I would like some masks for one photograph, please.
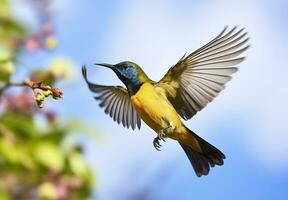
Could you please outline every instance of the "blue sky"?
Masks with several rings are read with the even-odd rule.
[[[286,199],[288,194],[287,188],[288,182],[288,140],[287,123],[288,71],[286,59],[288,50],[287,33],[287,1],[197,1],[121,1],[63,0],[55,2],[55,20],[59,42],[59,46],[56,51],[47,55],[41,54],[29,59],[28,64],[38,62],[44,65],[51,57],[64,56],[73,60],[78,79],[71,83],[64,85],[65,98],[56,105],[53,101],[48,105],[59,111],[63,119],[71,117],[79,118],[96,127],[105,135],[105,140],[100,142],[91,141],[84,137],[79,138],[86,146],[87,157],[97,173],[97,196],[101,199],[131,199],[137,192],[149,188],[154,192],[149,196],[158,199],[209,199]],[[146,126],[134,133],[117,125],[97,106],[80,75],[81,64],[87,64],[90,79],[98,83],[121,84],[113,73],[105,69],[99,69],[91,64],[98,62],[116,63],[125,60],[131,60],[141,65],[153,80],[157,80],[186,52],[190,52],[200,47],[219,33],[225,25],[245,27],[251,38],[251,48],[246,52],[247,58],[240,66],[240,70],[235,74],[225,90],[206,108],[185,124],[197,133],[222,150],[226,155],[225,165],[211,170],[209,176],[200,179],[196,177],[186,157],[175,141],[169,141],[164,144],[162,152],[158,152],[151,146],[155,134]],[[23,8],[23,0],[13,0],[22,18],[33,23],[33,17]]]

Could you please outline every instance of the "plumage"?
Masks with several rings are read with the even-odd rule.
[[[88,81],[87,76],[86,68],[84,66],[82,69],[82,73],[85,80],[89,88],[92,92],[96,93],[95,99],[101,103],[99,103],[100,107],[105,107],[105,113],[109,115],[116,123],[117,121],[119,125],[121,122],[123,126],[127,128],[131,127],[133,130],[137,127],[139,130],[141,126],[141,121],[139,116],[134,108],[131,103],[129,95],[126,89],[121,86],[106,86],[94,84]]]
[[[179,114],[183,119],[188,120],[215,98],[225,87],[225,83],[231,80],[231,75],[237,71],[237,65],[243,61],[245,57],[237,57],[247,49],[250,45],[244,46],[250,38],[245,38],[248,33],[242,33],[244,29],[239,30],[235,34],[236,26],[232,30],[225,34],[227,27],[217,36],[213,40],[197,50],[179,60],[177,64],[170,68],[164,77],[158,82],[156,87],[160,87],[164,89],[168,98],[174,106]],[[174,90],[174,95],[171,95],[171,90]],[[171,84],[176,86],[171,88]],[[168,87],[170,91],[166,91]],[[179,84],[172,84],[176,82]]]
[[[229,32],[226,27],[215,38],[197,50],[186,56],[186,54],[173,66],[168,71],[159,82],[151,81],[138,64],[128,61],[122,62],[114,65],[108,64],[98,64],[98,65],[109,68],[115,72],[119,79],[123,82],[127,89],[121,86],[103,86],[88,82],[86,68],[82,67],[82,74],[90,90],[96,94],[95,98],[104,109],[105,113],[109,115],[116,123],[121,124],[125,127],[134,129],[141,126],[141,119],[158,134],[153,142],[154,147],[158,150],[161,146],[159,142],[167,137],[178,141],[186,154],[197,176],[207,175],[212,167],[216,165],[223,165],[225,156],[222,152],[187,128],[183,123],[180,118],[181,117],[185,120],[192,118],[195,114],[206,106],[210,102],[225,88],[225,84],[231,80],[231,75],[238,70],[237,66],[245,59],[240,55],[249,48],[247,33],[241,28],[238,32],[236,27],[232,28]]]

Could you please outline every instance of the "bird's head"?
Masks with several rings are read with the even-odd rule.
[[[125,61],[117,64],[112,65],[112,64],[101,63],[97,64],[97,65],[109,68],[113,70],[121,81],[124,83],[128,90],[131,95],[135,94],[140,87],[144,82],[150,81],[150,80],[143,70],[142,70],[140,66],[135,63],[129,61]]]

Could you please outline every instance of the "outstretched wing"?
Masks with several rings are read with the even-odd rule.
[[[129,128],[130,126],[134,130],[137,126],[139,130],[141,126],[141,119],[132,105],[130,99],[130,97],[126,89],[120,86],[108,86],[98,85],[90,82],[87,78],[87,74],[85,66],[83,66],[82,69],[82,73],[85,80],[88,86],[91,91],[97,94],[95,97],[96,100],[100,101],[99,106],[105,108],[105,113],[110,115],[109,116],[116,122],[116,120],[118,124],[122,123],[123,126]]]
[[[155,85],[158,90],[162,90],[173,105],[181,117],[187,120],[189,119],[208,104],[210,102],[224,89],[226,83],[231,79],[231,75],[237,71],[237,65],[243,61],[245,57],[237,57],[242,53],[250,46],[246,44],[249,39],[246,32],[243,33],[244,28],[236,32],[236,27],[226,33],[227,26],[221,33],[208,43],[187,56],[184,55],[178,62],[177,64],[170,68],[163,78]]]

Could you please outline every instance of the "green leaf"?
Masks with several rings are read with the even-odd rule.
[[[32,117],[24,116],[23,115],[11,112],[6,112],[1,116],[0,117],[0,122],[6,126],[8,128],[15,133],[15,135],[19,136],[19,138],[26,138],[30,139],[31,138],[36,137],[37,133],[38,135],[40,131],[36,130],[35,125]]]
[[[54,200],[58,199],[57,196],[58,196],[57,194],[57,190],[55,186],[50,182],[46,182],[42,184],[41,184],[39,188],[38,187],[38,192],[39,198],[44,199],[50,200]]]
[[[26,32],[26,30],[22,24],[16,21],[8,16],[6,16],[0,15],[0,34],[2,35],[19,37],[23,38],[25,36]]]
[[[35,82],[41,81],[45,85],[53,86],[55,84],[56,80],[54,76],[50,72],[45,69],[37,69],[35,70],[31,73],[30,78],[33,81],[37,81]]]
[[[71,170],[73,174],[82,179],[88,187],[91,187],[93,183],[93,177],[92,173],[85,160],[82,153],[76,150],[74,150],[69,154],[68,161],[69,165]]]
[[[39,163],[45,167],[58,171],[62,171],[62,170],[64,166],[64,156],[60,149],[54,143],[48,142],[42,142],[38,144],[36,144],[34,151],[35,160]]]
[[[5,61],[9,61],[12,57],[12,53],[4,46],[1,44],[0,45],[0,60],[1,62]]]
[[[6,48],[4,46],[0,45],[0,82],[8,82],[10,78],[10,77],[13,73],[15,68],[14,64],[11,60],[12,56],[11,52]]]
[[[23,167],[25,167],[27,169],[32,170],[36,170],[38,166],[36,164],[31,155],[31,153],[28,148],[29,147],[26,143],[25,145],[23,145],[19,147],[18,147],[21,152],[21,154],[19,156],[20,161]]]
[[[8,193],[4,188],[3,189],[1,185],[0,187],[0,200],[10,200],[10,198]]]
[[[7,0],[0,0],[0,15],[3,16],[9,16],[10,14],[10,7]]]
[[[5,82],[5,83],[9,81],[12,74],[13,74],[15,67],[13,62],[9,61],[5,62],[0,62],[0,82]]]
[[[13,164],[18,164],[20,160],[19,157],[19,155],[20,153],[15,145],[7,140],[8,139],[1,139],[0,142],[0,151],[1,155],[4,159],[7,162]]]
[[[78,152],[74,151],[75,152],[70,153],[68,160],[69,160],[69,163],[72,173],[79,177],[82,177],[86,176],[89,172],[89,170],[84,159],[82,154]]]

